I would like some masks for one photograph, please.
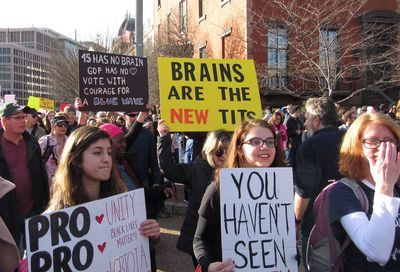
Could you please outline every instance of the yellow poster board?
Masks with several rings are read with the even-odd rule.
[[[218,129],[234,130],[242,120],[246,120],[250,118],[261,118],[262,113],[259,90],[253,60],[213,59],[158,58],[160,101],[161,117],[169,127],[171,131],[180,131],[184,132],[195,131],[210,131]]]
[[[54,100],[40,97],[40,98],[32,96],[29,96],[28,99],[28,103],[27,105],[32,108],[34,108],[37,110],[41,109],[50,110],[54,110],[55,108],[54,104]]]
[[[29,96],[28,99],[28,101],[27,106],[28,106],[37,110],[39,110],[40,106],[39,105],[39,98],[33,96]]]
[[[39,98],[39,107],[43,109],[50,110],[54,110],[55,108],[54,104],[54,100],[45,98]]]

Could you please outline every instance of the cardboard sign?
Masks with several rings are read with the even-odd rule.
[[[161,116],[172,131],[209,131],[223,128],[227,130],[234,130],[241,121],[247,119],[255,117],[261,118],[261,106],[260,97],[253,60],[207,59],[192,59],[158,58]]]
[[[54,110],[55,108],[54,104],[54,100],[46,98],[39,98],[39,108],[49,110]]]
[[[236,168],[232,169],[222,169],[221,173],[220,194],[221,228],[222,250],[223,259],[232,258],[236,265],[235,271],[278,271],[293,272],[297,271],[297,263],[295,258],[297,253],[296,245],[293,198],[293,181],[291,168]]]
[[[84,111],[124,111],[128,112],[137,111],[144,111],[148,100],[148,86],[147,59],[133,56],[128,56],[89,51],[79,50],[79,81],[80,97],[82,100]]]
[[[37,110],[42,109],[50,110],[54,110],[55,108],[54,104],[54,100],[45,98],[40,98],[32,96],[29,96],[28,99],[28,106]]]
[[[39,98],[33,96],[29,96],[28,99],[27,107],[28,105],[31,108],[35,108],[33,109],[39,110],[40,106],[39,105],[40,103]]]
[[[94,271],[98,272],[135,271],[151,271],[148,238],[140,235],[139,226],[146,218],[145,202],[143,189],[136,190],[54,212],[26,219],[27,254],[29,271]]]
[[[11,103],[17,103],[15,94],[8,94],[4,95],[4,104]]]

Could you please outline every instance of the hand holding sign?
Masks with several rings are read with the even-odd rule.
[[[214,262],[209,265],[208,271],[211,272],[229,272],[234,271],[235,265],[232,259],[228,258],[230,259],[227,259],[222,262]]]
[[[141,234],[142,235],[143,235],[150,238],[157,239],[160,237],[160,228],[159,224],[156,220],[152,219],[149,219],[140,224],[139,230]]]
[[[158,125],[157,129],[161,137],[162,137],[168,134],[169,132],[169,128],[164,122],[164,120],[160,120],[158,121]]]

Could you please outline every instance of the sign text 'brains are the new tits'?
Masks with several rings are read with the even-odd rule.
[[[261,107],[258,87],[253,60],[231,60],[158,58],[159,71],[161,116],[173,131],[208,131],[223,128],[232,131],[243,120],[261,116]]]

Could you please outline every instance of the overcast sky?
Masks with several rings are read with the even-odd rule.
[[[1,3],[0,28],[30,27],[49,28],[66,36],[73,39],[77,30],[77,41],[84,41],[88,40],[95,41],[98,33],[103,36],[115,37],[122,22],[127,12],[131,13],[131,17],[135,17],[135,0],[37,0],[3,0]],[[143,0],[145,10],[153,0]],[[144,13],[149,13],[146,9]],[[144,21],[147,15],[144,15]]]

